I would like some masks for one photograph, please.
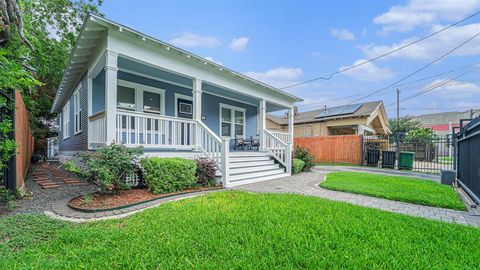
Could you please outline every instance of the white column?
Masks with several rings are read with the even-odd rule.
[[[224,187],[228,187],[229,185],[229,154],[230,138],[224,137],[223,136],[222,141],[222,142],[221,163],[223,183]]]
[[[115,142],[116,126],[116,113],[117,91],[117,74],[118,70],[117,63],[118,53],[113,52],[107,50],[105,54],[106,58],[105,73],[105,124],[106,128],[105,132],[106,136],[106,144],[109,145]]]
[[[293,155],[293,148],[294,128],[294,109],[289,107],[288,112],[288,132],[290,139],[287,143],[286,152],[287,173],[291,174],[292,161]]]
[[[198,123],[202,121],[201,119],[202,113],[202,80],[195,78],[193,82],[193,88],[192,92],[193,98],[193,118],[196,122],[195,131],[195,142],[197,150],[199,150],[200,145],[201,141],[201,131],[202,131],[200,126]]]
[[[266,143],[264,131],[266,128],[266,100],[262,99],[259,103],[259,126],[260,146],[260,150],[263,151],[265,146],[265,141]]]

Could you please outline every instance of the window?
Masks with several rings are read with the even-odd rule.
[[[118,85],[117,88],[117,107],[120,108],[130,110],[134,110],[136,109],[135,100],[135,88],[126,87],[124,86]]]
[[[143,109],[145,112],[149,112],[160,113],[161,111],[161,96],[159,93],[155,93],[147,91],[143,91]]]
[[[74,94],[74,134],[77,134],[81,132],[81,93],[78,89]],[[81,86],[81,84],[79,87],[80,90]]]
[[[193,114],[193,111],[192,104],[183,102],[179,102],[179,113],[186,114]]]
[[[69,128],[70,124],[70,101],[67,101],[67,102],[64,107],[62,112],[63,128],[63,139],[65,139],[69,137],[70,136],[70,132]]]
[[[221,129],[221,136],[225,137],[229,137],[240,136],[245,137],[245,109],[235,107],[223,104],[221,104],[220,107],[221,117],[220,115]]]

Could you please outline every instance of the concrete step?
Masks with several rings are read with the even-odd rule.
[[[254,166],[244,167],[240,168],[230,169],[230,175],[244,174],[265,171],[274,170],[279,168],[279,165],[277,164],[270,164],[268,165],[258,166]]]
[[[237,186],[242,185],[253,183],[270,180],[276,179],[289,176],[287,173],[279,173],[281,174],[277,174],[266,176],[255,178],[251,178],[243,180],[238,180],[230,181],[228,187],[233,187]]]
[[[229,180],[231,181],[235,181],[252,179],[256,179],[260,177],[270,176],[273,175],[285,173],[285,170],[282,168],[277,168],[279,169],[274,169],[266,171],[257,172],[251,173],[247,172],[242,174],[232,175],[230,175]]]

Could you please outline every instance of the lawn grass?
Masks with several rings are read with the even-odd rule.
[[[439,207],[460,210],[465,210],[465,206],[453,188],[445,185],[442,185],[433,181],[410,177],[396,176],[389,176],[377,174],[354,172],[334,172],[328,174],[326,181],[322,182],[320,186],[327,189],[354,193],[393,200],[406,202],[423,205]]]
[[[478,242],[480,230],[476,228],[406,216],[324,199],[291,194],[256,194],[227,191],[165,204],[134,215],[125,219],[70,226],[60,223],[54,232],[45,233],[40,230],[35,230],[36,240],[49,235],[44,242],[33,241],[13,252],[8,249],[0,249],[0,269],[228,269],[326,269],[424,269],[428,268],[447,269],[474,269],[480,267]],[[18,216],[0,220],[3,227],[24,218]],[[14,247],[20,235],[16,235],[3,243]],[[18,230],[22,230],[23,222],[19,222]],[[53,226],[43,222],[39,226]]]

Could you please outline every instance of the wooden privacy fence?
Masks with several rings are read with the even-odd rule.
[[[16,152],[15,160],[16,168],[16,179],[15,188],[18,189],[23,190],[24,186],[24,180],[27,174],[29,167],[31,163],[31,159],[34,149],[34,140],[31,129],[29,123],[29,114],[26,108],[21,95],[19,91],[15,91],[15,141],[17,145]]]
[[[335,136],[322,136],[310,137],[294,138],[294,146],[300,146],[309,150],[315,158],[317,162],[336,163],[362,164],[362,135],[339,135]]]

